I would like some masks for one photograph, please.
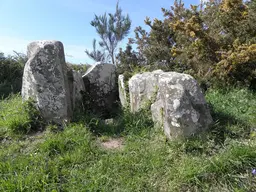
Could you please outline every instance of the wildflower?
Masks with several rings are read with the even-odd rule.
[[[256,173],[256,169],[253,169],[252,171],[252,175],[254,175],[255,177]]]

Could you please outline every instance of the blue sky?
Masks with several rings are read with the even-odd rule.
[[[115,7],[117,0],[34,0],[0,0],[0,52],[4,52],[6,54],[12,54],[13,50],[20,52],[26,53],[27,44],[36,40],[58,40],[63,42],[67,61],[79,64],[80,63],[93,63],[93,61],[88,58],[84,52],[85,48],[91,50],[93,38],[98,38],[94,28],[90,25],[90,21],[94,18],[94,14],[101,14],[115,11]],[[134,37],[134,30],[136,26],[144,26],[144,20],[146,16],[152,18],[162,18],[161,7],[168,8],[173,4],[173,0],[119,0],[121,8],[126,15],[128,13],[132,21],[131,31],[129,37]],[[186,0],[184,5],[194,4],[198,4],[199,0],[194,0],[190,1]],[[120,46],[125,46],[128,40],[124,40]]]

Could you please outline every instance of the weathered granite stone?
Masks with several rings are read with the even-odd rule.
[[[78,108],[81,103],[82,103],[82,94],[85,90],[84,81],[83,83],[82,73],[78,71],[70,69],[68,73],[69,84],[71,99],[72,107],[73,111],[77,106]]]
[[[162,102],[163,103],[161,99],[160,98],[160,93],[158,92],[156,97],[155,102],[154,101],[151,105],[151,106],[150,110],[151,108],[152,119],[155,124],[155,127],[162,128],[163,126],[163,122],[164,124],[163,119],[164,121],[163,116],[163,106]]]
[[[156,125],[164,128],[164,132],[169,139],[173,139],[181,136],[188,137],[199,132],[206,130],[213,121],[203,94],[195,79],[190,75],[173,72],[163,72],[158,70],[151,73],[149,72],[138,74],[132,77],[129,82],[130,102],[131,111],[135,112],[145,107],[144,103],[150,103],[151,105],[152,118]]]
[[[97,63],[89,68],[86,73],[83,77],[86,93],[87,94],[89,98],[86,99],[90,100],[90,107],[92,111],[97,113],[104,114],[111,112],[113,106],[117,99],[117,84],[116,69],[114,65],[105,63],[97,62]]]
[[[212,122],[212,118],[202,91],[194,78],[190,75],[173,72],[167,72],[169,73],[164,73],[159,76],[159,91],[161,103],[158,106],[163,113],[158,116],[162,116],[163,120],[162,120],[165,133],[168,138],[175,138],[181,136],[181,135],[187,137],[199,132],[205,131],[209,126]]]
[[[22,88],[22,94],[23,100],[27,100],[30,97],[34,99],[39,110],[42,116],[45,120],[61,124],[64,121],[68,121],[72,115],[71,101],[70,97],[70,93],[67,76],[67,68],[65,60],[63,44],[58,41],[37,41],[29,44],[27,54],[29,58],[25,66],[24,70]]]
[[[130,102],[131,112],[136,112],[140,110],[142,108],[151,103],[153,103],[156,98],[156,96],[158,89],[158,76],[164,71],[160,70],[157,70],[153,72],[144,72],[146,73],[137,74],[131,77],[129,81],[129,88]]]
[[[119,75],[118,78],[118,85],[119,93],[119,97],[121,104],[123,107],[127,107],[128,103],[127,99],[127,95],[124,79],[124,75]]]

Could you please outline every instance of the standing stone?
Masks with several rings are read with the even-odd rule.
[[[84,81],[83,83],[82,73],[78,71],[70,69],[68,71],[69,86],[71,99],[72,107],[73,111],[77,106],[78,108],[81,103],[82,103],[82,94],[85,90]]]
[[[64,48],[62,43],[58,41],[37,41],[29,44],[27,54],[28,58],[29,58],[25,66],[24,70],[22,86],[22,94],[23,100],[28,100],[30,97],[36,101],[36,104],[42,116],[46,121],[60,124],[64,121],[69,121],[72,115],[72,111],[70,93],[67,74],[67,68],[65,60],[64,52]]]
[[[118,78],[118,85],[119,93],[119,97],[121,104],[123,107],[127,107],[128,103],[127,99],[127,95],[124,79],[124,75],[119,75]]]
[[[131,112],[136,112],[143,108],[147,107],[146,102],[151,106],[152,119],[158,127],[163,127],[166,135],[170,140],[181,136],[188,137],[199,132],[206,130],[212,122],[212,118],[203,94],[195,79],[190,75],[173,72],[164,72],[160,70],[135,75],[129,80],[130,102]]]
[[[113,64],[109,64],[98,62],[96,64],[90,67],[87,71],[85,75],[83,75],[83,79],[87,96],[89,101],[89,108],[94,112],[102,114],[107,114],[111,112],[115,103],[117,99],[117,84],[116,69],[114,65]]]
[[[160,70],[157,70],[153,72],[146,72],[132,76],[129,81],[129,88],[130,102],[131,112],[137,112],[141,109],[145,107],[149,104],[153,103],[156,98],[158,90],[158,76],[164,71]]]
[[[163,127],[164,122],[163,115],[163,107],[162,100],[160,98],[160,94],[158,91],[157,96],[155,102],[152,103],[151,106],[152,119],[155,124],[155,127]]]
[[[157,104],[158,116],[160,116],[156,118],[159,123],[163,122],[163,126],[165,134],[169,139],[176,138],[180,136],[188,137],[199,132],[202,132],[208,129],[209,126],[212,122],[212,118],[202,91],[194,78],[190,75],[173,72],[167,72],[169,73],[164,73],[159,76],[159,103]],[[162,118],[160,122],[159,121]]]

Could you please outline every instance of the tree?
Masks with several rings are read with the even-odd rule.
[[[180,39],[184,39],[182,35],[177,33],[174,29],[170,27],[170,24],[175,22],[177,20],[183,20],[185,17],[186,11],[183,4],[179,1],[175,0],[174,5],[170,8],[173,10],[169,10],[162,8],[163,13],[165,18],[163,20],[155,19],[152,21],[147,17],[144,21],[146,25],[150,27],[150,31],[148,32],[140,27],[140,26],[135,29],[135,39],[131,39],[131,43],[136,43],[139,51],[145,58],[147,65],[150,65],[150,69],[155,70],[153,69],[172,70],[183,72],[187,67],[187,62],[180,62],[182,61],[174,62],[174,60],[176,57],[176,52],[172,52],[172,50]],[[185,65],[182,64],[185,63]]]
[[[97,14],[92,22],[91,20],[91,25],[95,28],[100,38],[99,46],[104,50],[100,51],[96,51],[96,40],[93,41],[94,48],[95,48],[93,52],[89,53],[87,50],[86,53],[88,56],[96,61],[98,61],[94,59],[100,59],[104,57],[104,61],[105,60],[111,59],[112,64],[115,64],[115,52],[118,45],[128,34],[131,26],[131,21],[129,17],[129,15],[124,16],[122,13],[122,9],[120,8],[119,7],[119,3],[117,2],[116,8],[116,12],[113,14],[109,13],[107,16],[106,12],[104,15],[97,16]]]
[[[199,81],[211,84],[219,84],[220,86],[231,85],[254,86],[256,79],[256,9],[256,5],[255,1],[231,0],[217,0],[203,1],[198,5],[191,5],[190,8],[186,8],[181,0],[175,0],[173,5],[170,10],[162,8],[164,19],[162,20],[155,19],[152,21],[148,18],[144,21],[150,28],[149,32],[138,26],[135,31],[135,38],[131,42],[137,44],[137,49],[139,50],[139,54],[143,56],[148,65],[152,66],[156,62],[164,60],[168,71],[175,71],[188,73],[196,77]],[[156,68],[162,68],[158,64]]]
[[[0,52],[0,60],[4,59],[4,53]]]
[[[104,62],[106,59],[105,52],[101,51],[96,49],[96,39],[94,39],[93,42],[93,51],[91,52],[90,53],[87,49],[85,52],[90,58],[97,62]]]
[[[2,53],[0,53],[0,97],[6,97],[11,93],[17,93],[21,91],[22,85],[22,79],[24,67],[27,60],[27,56],[25,54],[19,53],[14,51],[15,55],[10,56],[6,56]]]
[[[117,73],[119,74],[132,74],[136,68],[139,69],[137,68],[143,67],[144,62],[144,58],[138,53],[140,52],[135,52],[132,48],[131,44],[128,43],[125,50],[123,51],[121,47],[117,55],[116,60],[118,65],[117,66]],[[131,77],[129,75],[127,76]],[[124,75],[126,76],[128,75]]]

